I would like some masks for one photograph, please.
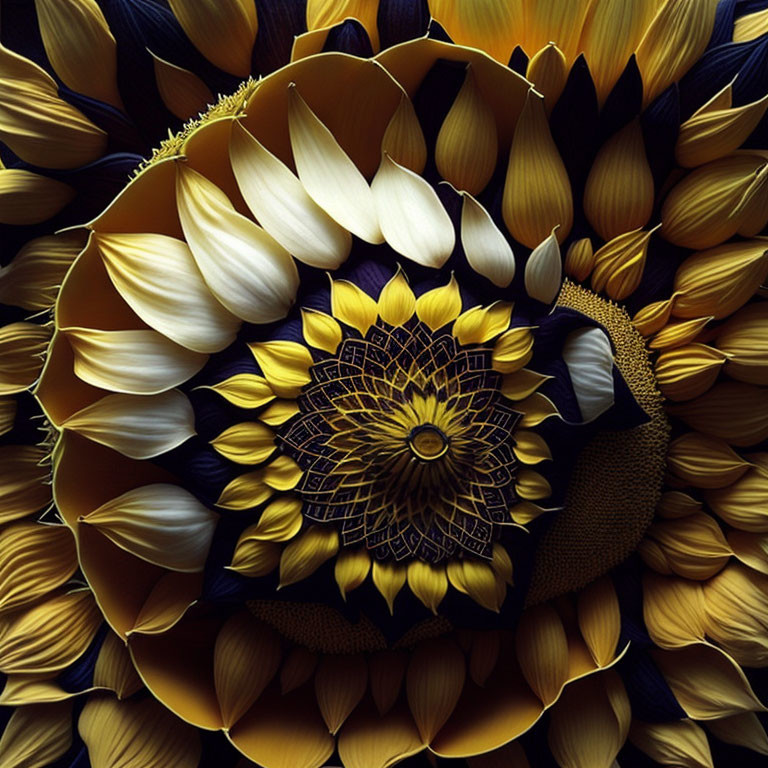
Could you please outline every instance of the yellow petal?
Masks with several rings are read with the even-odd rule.
[[[515,239],[531,249],[546,239],[556,226],[559,243],[569,235],[573,220],[573,204],[570,182],[562,160],[551,136],[542,97],[530,91],[516,126],[510,154],[502,204],[502,212],[505,224]]]
[[[408,585],[413,593],[424,605],[428,609],[437,616],[437,608],[447,592],[448,582],[444,568],[419,561],[413,561],[408,565],[407,574]]]
[[[716,338],[716,346],[729,356],[725,370],[730,377],[750,384],[768,385],[768,304],[763,302],[746,305],[740,310],[719,329]]]
[[[755,713],[744,713],[716,720],[707,721],[706,726],[720,741],[749,749],[764,755],[768,755],[768,738],[763,726]]]
[[[587,0],[577,0],[565,3],[554,0],[544,0],[529,6],[524,6],[525,28],[525,49],[529,54],[539,50],[550,41],[554,41],[564,53],[566,59],[570,63],[578,53],[579,36],[590,4]]]
[[[302,471],[293,459],[287,456],[283,455],[278,457],[263,469],[264,477],[264,482],[272,488],[279,491],[285,491],[292,490],[297,484],[302,476]]]
[[[590,238],[583,238],[573,242],[569,247],[566,254],[564,266],[565,273],[570,277],[577,281],[585,281],[591,273],[594,266],[594,254],[592,244]]]
[[[463,689],[466,675],[466,666],[464,656],[454,643],[444,640],[436,640],[423,643],[416,647],[412,654],[406,677],[406,691],[409,706],[424,744],[430,743],[451,715]]]
[[[330,733],[335,735],[348,717],[359,703],[366,691],[368,673],[367,664],[363,655],[335,655],[327,654],[322,656],[315,675],[315,692],[319,708]]]
[[[242,78],[248,77],[251,73],[251,55],[258,28],[256,7],[253,0],[220,0],[216,3],[200,2],[193,0],[170,0],[170,6],[186,34],[198,50],[219,69]]]
[[[498,152],[498,139],[494,113],[483,97],[470,64],[463,84],[441,126],[435,147],[435,161],[439,174],[458,190],[477,195],[486,187],[496,167]]]
[[[0,522],[5,522],[29,515],[39,510],[51,502],[50,475],[50,467],[42,465],[47,454],[38,447],[27,445],[0,445]]]
[[[609,240],[623,233],[645,226],[649,220],[653,209],[655,195],[654,182],[647,159],[640,122],[637,118],[612,136],[600,149],[590,170],[584,193],[584,209],[589,222],[604,240]]]
[[[500,336],[494,345],[492,357],[492,363],[494,370],[504,374],[510,374],[521,369],[530,361],[534,340],[531,330],[525,326],[510,329]]]
[[[275,395],[264,378],[251,374],[237,374],[210,387],[232,404],[245,409],[257,408],[275,399]]]
[[[230,427],[217,436],[211,443],[215,450],[229,460],[242,464],[258,464],[267,459],[276,449],[274,434],[271,430],[259,422],[241,422]]]
[[[525,501],[513,505],[510,509],[510,515],[514,522],[524,526],[533,521],[548,510],[531,502]]]
[[[657,359],[654,368],[657,383],[662,394],[669,399],[675,401],[691,400],[706,392],[714,383],[728,356],[712,347],[702,344],[690,344],[662,352]]]
[[[734,24],[732,41],[737,43],[750,41],[759,37],[768,30],[768,10],[764,9],[753,13],[744,15],[735,20]]]
[[[696,318],[682,322],[672,322],[666,325],[650,340],[649,347],[652,349],[657,349],[666,350],[687,345],[697,338],[704,328],[713,318],[713,316]]]
[[[129,765],[163,766],[167,768],[196,768],[202,751],[199,736],[194,727],[185,723],[152,698],[132,699],[120,702],[110,696],[91,696],[80,714],[78,725],[79,733],[87,748],[89,760],[93,768],[118,768]]]
[[[752,465],[732,450],[725,441],[694,432],[688,432],[671,442],[667,452],[667,464],[671,471],[686,483],[698,488],[723,488],[737,481]]]
[[[498,613],[503,596],[498,588],[500,581],[502,586],[504,582],[499,580],[491,566],[486,562],[469,558],[462,560],[455,560],[449,561],[446,571],[449,581],[454,588],[467,595],[480,605],[488,610]]]
[[[630,296],[640,284],[645,265],[649,241],[654,230],[648,231],[636,230],[621,234],[612,239],[595,253],[591,284],[594,291],[605,291],[613,300],[620,301]]]
[[[715,490],[708,490],[704,495],[708,506],[721,518],[730,525],[741,530],[755,532],[768,532],[768,511],[763,504],[763,499],[768,498],[768,453],[750,455],[751,460],[757,465],[754,469],[749,469],[738,481],[727,487]]]
[[[336,554],[339,548],[339,537],[335,529],[324,526],[317,525],[309,527],[300,537],[290,542],[284,549],[280,559],[280,587],[284,587],[302,580],[308,577],[313,573],[325,562]]]
[[[186,381],[199,371],[207,361],[209,356],[185,349],[159,333],[149,330],[106,331],[82,328],[69,328],[64,331],[74,353],[74,373],[87,383],[102,389],[129,394],[151,395],[164,392]]]
[[[45,168],[66,169],[78,167],[94,161],[104,153],[107,141],[106,133],[97,127],[80,112],[59,97],[56,83],[46,72],[31,61],[0,45],[0,79],[4,80],[0,99],[0,139],[25,162]],[[40,199],[40,205],[52,206],[52,195],[58,198],[54,211],[37,210],[35,221],[44,221],[62,207],[75,192],[59,182],[47,180],[48,191]],[[7,174],[37,176],[25,171],[0,171],[0,181]],[[84,52],[75,52],[76,58],[91,56],[92,50],[87,47]],[[13,213],[7,202],[3,200],[4,216]],[[65,191],[51,192],[51,187],[62,187]],[[20,191],[24,190],[24,184],[19,184]]]
[[[38,377],[43,363],[43,356],[48,346],[51,332],[48,327],[26,322],[16,322],[0,327],[0,394],[5,395],[17,394],[28,389]]]
[[[464,312],[456,320],[453,327],[453,333],[462,345],[477,344],[483,344],[497,336],[507,329],[510,322],[513,304],[505,302],[496,302],[487,308],[475,307]]]
[[[340,321],[358,330],[362,336],[365,336],[370,326],[374,324],[378,316],[378,308],[375,300],[352,282],[344,280],[331,280],[331,302],[332,314]]]
[[[398,268],[397,272],[385,285],[381,292],[378,302],[378,313],[382,320],[394,326],[404,325],[413,315],[416,309],[416,299],[402,270]]]
[[[633,744],[658,764],[670,766],[684,766],[688,768],[715,768],[705,732],[700,726],[688,719],[680,721],[649,723],[638,720],[633,721],[629,737]]]
[[[26,226],[40,223],[52,217],[64,208],[75,197],[75,190],[67,184],[23,169],[0,169],[0,224]],[[2,104],[0,104],[0,116],[2,113]]]
[[[602,667],[606,666],[614,660],[619,639],[621,619],[618,599],[610,578],[604,576],[583,589],[578,596],[578,621],[580,630],[595,662]]]
[[[550,605],[541,605],[525,611],[520,620],[515,637],[515,647],[522,672],[528,683],[545,706],[554,702],[567,679],[568,669],[568,646],[564,627],[556,611]]]
[[[644,104],[648,104],[672,83],[679,80],[700,57],[706,48],[714,26],[716,4],[694,0],[665,0],[636,49],[637,61],[644,87]]]
[[[34,704],[16,709],[11,716],[0,739],[0,763],[6,768],[42,768],[56,762],[72,745],[72,701],[63,701],[58,703]]]
[[[214,649],[213,668],[214,682],[224,724],[228,729],[237,722],[260,696],[266,686],[276,674],[282,657],[282,653],[278,633],[259,622],[245,611],[233,616],[223,625],[216,638]]]
[[[643,577],[643,616],[646,627],[655,644],[662,648],[671,649],[683,647],[699,642],[703,642],[707,629],[706,609],[703,592],[700,584],[690,580],[658,575],[648,571]]]
[[[310,382],[309,370],[313,364],[312,355],[306,347],[295,342],[285,341],[268,341],[266,342],[255,342],[248,345],[272,390],[280,397],[292,398],[298,396],[302,387]]]
[[[82,249],[84,240],[81,233],[69,232],[35,238],[26,242],[14,258],[7,266],[0,268],[0,301],[34,311],[52,308],[64,276],[75,258]]]
[[[389,155],[395,162],[417,174],[421,174],[426,164],[427,156],[426,142],[413,105],[407,94],[403,94],[399,105],[389,122],[383,137],[381,147],[382,153]]]
[[[93,678],[93,687],[105,687],[115,692],[119,699],[125,699],[142,688],[143,684],[135,670],[124,640],[112,631],[105,638],[100,650],[94,667]]]
[[[180,162],[177,166],[177,180],[176,189],[178,212],[184,234],[199,269],[214,296],[237,317],[252,323],[266,323],[281,319],[286,315],[294,300],[298,284],[298,272],[291,256],[264,230],[252,221],[236,211],[227,197],[217,186],[200,174]]]
[[[158,92],[166,108],[180,120],[187,120],[207,111],[208,106],[214,104],[216,100],[212,93],[205,83],[191,71],[175,65],[157,56],[150,51],[153,59],[154,71]]]
[[[400,165],[385,153],[371,186],[371,190],[382,234],[388,245],[394,250],[412,261],[423,266],[441,268],[453,252],[455,241],[455,231],[451,220],[432,186],[423,178],[407,168]]]
[[[283,162],[272,154],[239,123],[235,121],[230,139],[230,160],[240,191],[253,214],[270,235],[284,248],[302,262],[319,268],[336,269],[345,261],[351,249],[352,241],[349,232],[334,221],[308,194],[301,182]]]
[[[377,24],[377,6],[365,0],[308,0],[306,4],[306,22],[308,31],[314,30],[335,25],[350,17],[360,22],[365,29],[370,39],[374,52],[378,51],[379,46]]]
[[[656,509],[656,513],[663,518],[673,519],[702,511],[702,503],[693,498],[688,494],[678,491],[667,491],[662,494]]]
[[[342,549],[336,559],[334,570],[334,578],[341,592],[342,598],[346,600],[347,593],[355,589],[365,581],[371,569],[371,559],[366,549]]]
[[[317,666],[318,658],[316,654],[301,646],[295,646],[288,653],[280,671],[280,687],[283,695],[303,685],[313,674]]]
[[[0,533],[0,611],[7,611],[33,601],[65,583],[74,573],[77,568],[77,559],[74,547],[74,539],[70,530],[64,526],[22,522],[4,528]]]
[[[501,389],[502,394],[507,398],[513,401],[523,400],[530,396],[546,381],[551,377],[536,372],[528,369],[521,369],[521,370],[504,376]]]
[[[264,473],[262,469],[240,475],[232,480],[222,491],[216,505],[226,509],[237,510],[249,509],[264,502],[272,495],[273,489],[264,482]]]
[[[462,303],[458,284],[453,274],[448,284],[425,292],[416,301],[416,312],[420,321],[425,323],[432,331],[436,331],[456,319],[461,311]]]
[[[564,88],[568,75],[568,67],[566,59],[561,50],[554,43],[550,42],[532,56],[527,66],[526,77],[534,86],[537,92],[543,94],[547,114],[549,114],[559,98]]]
[[[276,569],[280,561],[281,549],[279,545],[272,542],[255,540],[249,537],[246,530],[238,541],[230,568],[246,576],[257,578],[266,575]]]
[[[511,282],[515,273],[515,258],[511,247],[506,238],[498,228],[485,208],[470,194],[463,194],[461,225],[461,242],[468,262],[475,271],[487,278],[498,287],[507,287]]]
[[[262,513],[258,523],[246,529],[241,536],[240,543],[247,539],[276,541],[280,542],[290,540],[299,532],[303,520],[302,513],[302,501],[296,497],[286,495],[280,497],[266,507]]]
[[[393,607],[395,598],[406,582],[406,569],[390,562],[375,560],[373,561],[372,576],[373,582],[377,589],[384,598],[392,615]]]
[[[669,407],[670,412],[682,419],[692,428],[708,435],[722,439],[737,447],[744,447],[756,444],[768,438],[768,400],[763,389],[751,385],[738,382],[721,382],[697,399]]]
[[[266,409],[259,414],[259,419],[266,424],[273,427],[281,425],[300,412],[300,410],[295,400],[274,400]]]
[[[516,430],[514,434],[515,447],[513,449],[515,456],[524,464],[534,465],[552,458],[550,450],[543,438],[535,432],[524,430]]]
[[[379,651],[369,656],[369,674],[371,694],[380,715],[384,715],[391,710],[399,697],[405,673],[409,655],[401,651]]]
[[[102,616],[90,592],[85,589],[54,597],[13,616],[0,639],[0,671],[6,674],[22,672],[38,673],[59,671],[70,665],[86,650],[102,623]]]
[[[534,248],[526,263],[524,280],[526,291],[530,297],[546,304],[552,303],[559,293],[562,282],[562,260],[558,243],[554,229],[550,235]]]
[[[363,176],[332,134],[302,98],[295,86],[291,86],[288,118],[292,150],[299,178],[311,198],[343,227],[367,242],[380,244],[383,238],[371,189]]]
[[[118,546],[136,556],[162,567],[181,572],[197,572],[203,570],[218,517],[180,486],[158,483],[137,488],[120,495],[80,518],[80,522],[95,527]]]
[[[301,308],[302,330],[304,339],[308,344],[318,349],[322,349],[330,354],[335,353],[342,339],[342,334],[340,326],[334,318],[320,311]]]
[[[652,335],[658,331],[669,322],[671,316],[673,303],[676,299],[676,295],[669,299],[652,303],[644,307],[636,313],[633,319],[633,324],[643,336],[648,336]]]
[[[149,459],[176,448],[195,434],[193,410],[187,396],[176,389],[164,393],[151,396],[114,394],[104,397],[62,421],[60,427],[74,431],[94,441],[107,446],[131,458],[140,459]]]
[[[523,415],[518,426],[522,428],[528,428],[535,427],[543,421],[553,416],[559,416],[559,412],[553,402],[548,398],[540,393],[535,393],[528,397],[515,403],[514,409]]]

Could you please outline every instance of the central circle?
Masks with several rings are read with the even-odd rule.
[[[419,459],[423,461],[433,461],[442,457],[448,451],[449,445],[448,438],[444,435],[440,429],[430,424],[425,424],[414,428],[411,432],[408,438],[408,444],[413,454]]]

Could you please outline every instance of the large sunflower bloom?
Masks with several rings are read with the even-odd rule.
[[[170,0],[39,0],[4,3],[0,53],[0,221],[3,225],[0,348],[0,713],[0,766],[382,768],[398,764],[584,768],[759,765],[768,753],[764,721],[768,651],[768,309],[762,294],[768,274],[768,3],[703,0],[480,0],[293,2]]]

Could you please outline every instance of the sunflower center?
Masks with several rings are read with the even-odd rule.
[[[410,449],[414,456],[423,461],[434,461],[444,456],[447,452],[449,448],[449,440],[440,429],[431,424],[424,424],[412,429],[407,441]]]

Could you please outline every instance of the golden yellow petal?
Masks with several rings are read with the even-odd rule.
[[[311,354],[307,348],[295,342],[285,341],[267,341],[265,342],[255,342],[248,345],[272,390],[280,397],[291,398],[298,396],[302,387],[310,382],[309,370],[314,362]]]
[[[214,649],[213,672],[215,688],[225,727],[231,728],[260,696],[264,689],[277,672],[282,656],[279,637],[275,631],[259,622],[248,613],[244,611],[234,615],[223,625],[216,638]]]
[[[609,665],[615,658],[621,626],[621,620],[618,599],[610,578],[602,577],[586,587],[579,593],[577,607],[579,628],[593,658],[598,666],[603,667]]]
[[[331,354],[335,353],[342,339],[341,329],[337,321],[331,316],[317,310],[301,308],[302,324],[302,333],[305,341],[311,346],[325,351]]]
[[[17,403],[16,398],[10,397],[0,397],[0,437],[13,429],[14,424],[17,412]]]
[[[543,96],[546,110],[549,114],[563,91],[568,75],[568,68],[566,58],[556,44],[549,42],[531,57],[526,72],[526,77]]]
[[[461,561],[457,560],[449,561],[446,571],[450,583],[454,588],[470,597],[476,602],[488,610],[498,613],[503,597],[499,587],[504,585],[504,581],[497,577],[492,567],[484,561],[467,558]]]
[[[282,548],[274,542],[257,540],[249,537],[247,528],[238,541],[230,568],[244,575],[254,578],[258,578],[271,572],[279,565]]]
[[[661,648],[671,649],[678,648],[704,641],[707,630],[706,608],[701,585],[693,581],[646,572],[643,577],[643,614],[645,625],[654,643]]]
[[[378,652],[369,656],[369,674],[371,694],[379,714],[384,715],[391,710],[399,696],[404,678],[409,655],[407,652],[387,650]]]
[[[668,448],[667,461],[669,469],[686,483],[698,488],[723,488],[737,481],[753,465],[733,451],[725,441],[695,432],[688,432],[673,441]]]
[[[241,464],[257,464],[266,460],[276,449],[274,434],[270,429],[259,422],[242,422],[233,425],[225,430],[214,439],[210,443],[219,454],[232,461]]]
[[[515,239],[530,248],[534,248],[546,238],[557,226],[557,239],[561,243],[570,232],[573,220],[573,202],[569,178],[550,132],[542,97],[530,91],[516,127],[511,148],[502,204],[503,221]]]
[[[536,392],[515,404],[515,410],[523,415],[518,427],[527,428],[535,427],[543,421],[553,416],[558,416],[559,412],[553,402],[548,398],[540,393]]]
[[[515,456],[524,464],[534,465],[552,458],[550,450],[543,438],[535,432],[524,430],[516,430],[514,434],[515,446],[513,449]]]
[[[393,613],[393,607],[395,598],[406,582],[406,570],[404,567],[384,561],[374,560],[372,571],[372,575],[373,583],[384,598],[391,614]]]
[[[473,344],[483,344],[502,333],[509,326],[513,304],[506,302],[496,302],[487,308],[475,307],[463,312],[456,320],[453,327],[453,335],[457,337],[460,343],[464,345]]]
[[[707,317],[700,317],[680,322],[671,322],[667,324],[653,337],[649,343],[649,348],[660,350],[670,349],[688,344],[698,337],[698,336],[707,324],[714,319],[711,315]]]
[[[435,148],[435,161],[439,173],[458,190],[477,195],[485,188],[495,169],[498,155],[498,139],[494,113],[482,95],[472,69],[469,64],[463,84],[440,129]]]
[[[684,766],[688,768],[715,768],[705,732],[699,725],[688,719],[678,721],[655,723],[644,722],[636,719],[632,725],[629,736],[631,742],[658,764],[669,766]]]
[[[257,408],[273,400],[276,396],[270,387],[265,378],[251,374],[237,374],[209,387],[235,406],[246,409]]]
[[[511,586],[514,584],[513,575],[513,564],[508,552],[499,542],[493,544],[491,566],[498,577]]]
[[[302,501],[298,498],[287,494],[279,497],[264,509],[257,524],[248,527],[241,535],[240,542],[247,540],[262,540],[280,542],[287,541],[293,538],[301,528],[303,520],[302,513]]]
[[[514,373],[524,367],[531,359],[534,339],[531,329],[526,327],[517,327],[503,333],[497,340],[493,348],[492,363],[493,369],[504,374]]]
[[[368,330],[376,321],[378,314],[377,304],[374,299],[353,283],[345,280],[331,280],[331,310],[334,317],[347,325],[357,329],[364,337]]]
[[[227,509],[237,510],[248,509],[264,502],[273,494],[272,488],[265,483],[263,470],[258,470],[246,473],[235,478],[223,489],[216,504]]]
[[[334,578],[341,592],[342,598],[346,600],[346,594],[361,585],[367,577],[371,569],[371,559],[366,549],[350,549],[344,548],[337,556],[334,568]]]
[[[502,394],[508,399],[513,401],[524,400],[530,396],[546,381],[552,377],[527,369],[520,369],[522,370],[504,376],[501,389]]]
[[[201,2],[194,0],[170,0],[171,9],[189,38],[198,50],[217,67],[233,75],[243,78],[251,74],[251,55],[258,29],[257,14],[254,0],[219,0],[215,3]]]
[[[113,632],[109,632],[103,642],[94,668],[93,679],[93,687],[104,687],[115,692],[118,699],[125,699],[142,688],[143,684],[134,667],[127,648],[122,638]]]
[[[382,320],[393,326],[404,325],[413,315],[416,310],[416,300],[403,271],[399,267],[397,272],[384,286],[378,299],[378,313]]]
[[[429,744],[452,714],[463,689],[466,675],[466,664],[463,654],[453,642],[446,640],[435,640],[422,643],[413,650],[406,677],[406,690],[408,703],[423,743]]]
[[[301,470],[294,460],[287,456],[281,455],[263,469],[264,475],[264,482],[272,488],[279,491],[288,491],[293,489],[301,478],[302,474]]]
[[[416,312],[420,321],[425,323],[433,332],[453,321],[460,315],[462,304],[458,284],[453,274],[450,280],[446,285],[427,291],[418,297],[416,301]]]
[[[739,480],[728,487],[706,491],[704,497],[708,506],[729,525],[743,531],[758,532],[768,532],[768,510],[765,506],[764,499],[768,498],[768,453],[749,455],[749,459],[757,466],[753,469],[749,469]]]
[[[533,501],[551,496],[552,490],[550,484],[543,476],[536,472],[526,469],[521,469],[518,473],[517,479],[515,485],[515,489],[519,497],[524,499]]]
[[[400,165],[418,174],[422,173],[426,164],[427,156],[426,142],[413,105],[408,95],[404,93],[398,106],[386,128],[382,141],[381,149]]]
[[[764,9],[759,11],[741,16],[734,22],[733,34],[732,41],[738,43],[747,42],[758,38],[768,30],[768,9]]]
[[[448,580],[444,568],[420,561],[412,561],[407,568],[407,577],[408,585],[413,593],[424,605],[428,609],[437,616],[437,608],[448,590]]]
[[[56,703],[33,704],[16,709],[11,716],[0,739],[0,763],[6,768],[41,768],[52,764],[68,751],[72,743],[72,701],[64,701]]]
[[[633,230],[616,236],[597,251],[594,256],[594,267],[591,282],[594,291],[605,291],[613,300],[620,301],[631,295],[638,287],[642,278],[650,238],[654,231]]]
[[[691,400],[707,391],[714,383],[728,356],[715,348],[702,344],[690,344],[662,352],[656,360],[654,371],[659,389],[666,398],[675,401]]]
[[[729,356],[724,370],[730,377],[750,384],[768,385],[768,302],[760,302],[747,305],[740,310],[718,330],[715,341],[717,348]]]
[[[280,558],[280,587],[287,586],[307,578],[325,562],[336,554],[339,548],[339,536],[335,529],[320,525],[310,526],[300,537],[291,541],[285,548]]]
[[[363,697],[367,687],[368,671],[366,660],[363,655],[327,655],[322,656],[315,675],[315,693],[320,711],[330,733],[335,735]]]
[[[29,388],[38,377],[43,363],[43,357],[50,339],[51,331],[49,327],[27,322],[16,322],[3,326],[0,330],[0,394],[5,395],[16,394]]]
[[[546,509],[528,501],[524,501],[513,505],[510,509],[510,515],[515,523],[524,526],[531,522],[547,511]]]
[[[159,94],[166,108],[180,120],[188,120],[207,110],[208,106],[213,104],[216,100],[209,88],[199,77],[192,72],[169,62],[152,53],[155,78]]]
[[[703,508],[702,503],[685,493],[678,491],[667,491],[662,494],[656,509],[657,515],[669,519],[687,516],[696,512],[701,512]]]
[[[566,254],[564,265],[565,274],[577,281],[585,281],[591,273],[594,266],[594,253],[592,243],[590,238],[583,238],[573,242],[569,247]]]
[[[635,315],[632,321],[638,332],[645,336],[649,336],[654,334],[663,328],[669,321],[671,316],[673,303],[677,295],[669,299],[651,303],[638,311]]]
[[[35,446],[6,445],[0,447],[0,522],[4,523],[36,512],[51,502],[50,468],[43,465],[47,453]]]
[[[300,412],[299,407],[295,400],[274,400],[268,407],[259,414],[259,419],[266,424],[273,427],[281,425]]]
[[[348,18],[357,19],[364,27],[370,39],[374,52],[378,51],[379,46],[377,20],[377,5],[366,0],[309,0],[306,4],[306,14],[307,30],[313,30],[334,25]]]
[[[755,713],[744,713],[716,720],[707,721],[706,726],[720,741],[749,749],[764,755],[768,755],[768,737],[763,726]]]
[[[0,224],[26,226],[40,223],[52,217],[64,208],[75,197],[75,190],[66,184],[30,171],[21,169],[0,169]],[[0,115],[2,109],[0,103]]]
[[[643,227],[648,223],[652,212],[655,196],[654,182],[647,159],[639,119],[635,119],[612,136],[600,149],[590,170],[584,193],[584,209],[589,222],[604,240],[610,240],[623,233]]]

